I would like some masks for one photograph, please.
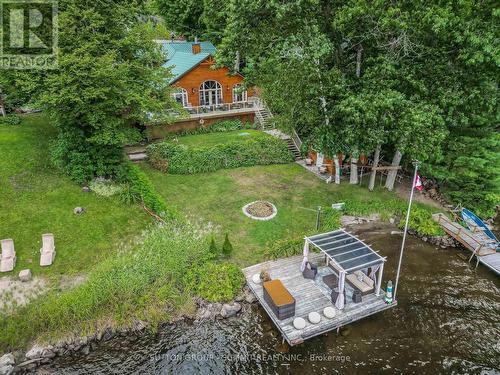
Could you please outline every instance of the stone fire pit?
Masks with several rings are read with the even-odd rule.
[[[277,209],[272,203],[265,201],[254,201],[244,206],[242,210],[245,215],[253,219],[263,221],[270,220],[275,217],[277,213]]]

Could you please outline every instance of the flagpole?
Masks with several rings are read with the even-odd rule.
[[[393,300],[396,301],[396,297],[399,278],[400,274],[400,270],[401,266],[405,243],[411,209],[411,207],[413,196],[416,180],[418,168],[418,159],[414,163],[415,167],[414,174],[412,181],[411,193],[410,194],[409,202],[404,229],[402,242],[400,252],[400,254],[395,283],[393,296]]]

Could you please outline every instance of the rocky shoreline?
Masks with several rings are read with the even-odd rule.
[[[96,348],[100,342],[105,342],[117,337],[143,334],[149,327],[147,322],[137,320],[130,327],[116,330],[109,327],[90,336],[64,339],[52,345],[43,346],[35,343],[28,351],[16,351],[0,356],[0,375],[22,374],[36,369],[39,365],[48,363],[55,357],[76,353],[88,354]],[[236,316],[242,309],[242,305],[255,303],[256,299],[246,284],[232,302],[224,303],[210,303],[199,298],[195,299],[196,310],[194,314],[180,316],[168,323],[174,323],[181,320],[191,320],[198,323],[208,320],[224,319]],[[420,235],[410,229],[408,233],[417,237],[424,241],[443,248],[450,247],[457,247],[458,243],[448,235],[430,237]],[[374,224],[381,221],[380,215],[371,215],[367,217],[342,216],[342,226],[351,226],[363,224]],[[391,218],[390,223],[395,225],[397,218]],[[392,231],[391,234],[401,234],[401,231]]]
[[[56,357],[63,356],[73,353],[80,353],[84,355],[88,354],[96,348],[100,342],[105,342],[117,337],[143,334],[149,327],[147,322],[136,320],[130,327],[116,330],[109,327],[90,336],[64,339],[52,345],[43,346],[38,344],[33,345],[28,351],[22,351],[20,350],[8,353],[0,357],[0,375],[4,375],[23,374],[32,371],[42,364],[47,364]],[[196,312],[192,315],[184,315],[179,317],[168,323],[174,323],[181,320],[191,320],[197,323],[209,320],[224,319],[236,316],[242,309],[244,304],[252,304],[257,300],[246,284],[232,302],[224,303],[210,303],[198,298],[195,301],[197,307]]]

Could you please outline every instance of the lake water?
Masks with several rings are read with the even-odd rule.
[[[128,339],[118,338],[102,344],[87,356],[77,355],[60,358],[36,370],[40,374],[247,374],[262,373],[266,374],[399,373],[458,373],[480,374],[500,373],[500,278],[482,266],[475,270],[464,259],[468,252],[455,249],[439,249],[409,235],[407,241],[398,293],[398,306],[353,324],[339,334],[335,332],[308,340],[304,344],[290,348],[282,344],[281,336],[268,317],[258,305],[246,306],[244,312],[235,318],[200,324],[184,322],[163,327],[157,334]],[[356,232],[388,259],[384,273],[384,287],[389,279],[394,280],[401,239],[401,235],[390,235],[391,228],[382,226]]]

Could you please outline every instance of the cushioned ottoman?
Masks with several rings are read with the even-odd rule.
[[[278,319],[282,320],[291,317],[295,315],[295,300],[279,279],[268,281],[263,283],[263,294],[265,302],[267,303]]]

